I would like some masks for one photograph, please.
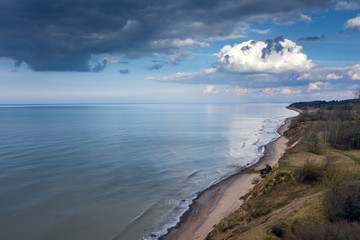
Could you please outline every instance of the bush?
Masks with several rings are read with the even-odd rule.
[[[295,175],[298,182],[307,183],[313,183],[321,180],[323,173],[324,169],[320,165],[315,162],[308,160],[307,159],[303,166],[295,169]]]
[[[325,211],[330,221],[346,220],[351,221],[360,221],[360,181],[355,181],[357,182],[346,183],[332,188],[326,196],[325,203]]]
[[[287,226],[284,222],[278,222],[274,224],[271,229],[271,233],[272,233],[278,237],[280,238],[284,237],[285,233],[285,228],[286,230]]]
[[[327,186],[330,187],[336,186],[344,182],[345,178],[347,177],[348,173],[342,166],[337,166],[331,165],[326,168],[327,169],[323,172],[323,176],[322,177]]]
[[[341,221],[336,223],[324,224],[316,224],[304,226],[300,225],[298,226],[292,227],[292,235],[287,239],[306,240],[330,240],[328,239],[335,240],[360,240],[360,222],[353,222]]]
[[[261,179],[262,178],[263,178],[272,171],[272,167],[269,165],[267,163],[265,168],[260,170]]]

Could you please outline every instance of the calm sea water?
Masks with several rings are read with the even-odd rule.
[[[176,223],[198,191],[235,172],[241,167],[257,160],[262,154],[263,146],[278,136],[276,130],[287,117],[297,114],[284,108],[287,104],[118,104],[120,105],[44,106],[0,106],[0,239],[75,239],[79,240],[118,239],[130,240],[156,238]]]

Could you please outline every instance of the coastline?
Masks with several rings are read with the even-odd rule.
[[[187,211],[180,217],[180,221],[173,227],[169,229],[167,234],[159,237],[159,240],[180,240],[184,239],[195,240],[203,240],[212,229],[214,225],[218,223],[224,218],[236,210],[242,205],[244,201],[242,197],[246,195],[256,184],[254,179],[260,179],[260,173],[249,173],[244,170],[253,170],[257,171],[264,168],[267,164],[274,168],[278,163],[278,161],[287,148],[288,139],[284,136],[284,132],[288,129],[292,120],[296,117],[290,117],[285,120],[284,124],[280,126],[277,130],[280,136],[276,139],[265,145],[264,154],[257,162],[243,169],[239,172],[211,186],[198,194],[196,198],[192,202]]]

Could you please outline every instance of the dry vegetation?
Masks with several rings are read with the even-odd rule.
[[[291,107],[301,108],[303,111],[292,123],[286,134],[289,139],[289,146],[292,146],[279,161],[279,166],[271,171],[265,178],[260,181],[246,198],[245,203],[235,212],[215,226],[213,231],[208,235],[207,239],[268,239],[304,239],[308,240],[317,239],[360,239],[360,149],[360,102],[356,100],[329,103],[325,102],[301,103]]]

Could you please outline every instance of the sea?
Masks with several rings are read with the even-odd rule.
[[[55,240],[71,239],[82,240],[98,240],[108,239],[121,240],[156,239],[179,221],[179,217],[187,210],[189,205],[199,192],[255,162],[262,156],[265,145],[279,136],[276,131],[284,122],[286,118],[297,115],[296,112],[286,109],[287,103],[249,103],[245,104],[99,104],[77,105],[0,105],[0,239]]]

